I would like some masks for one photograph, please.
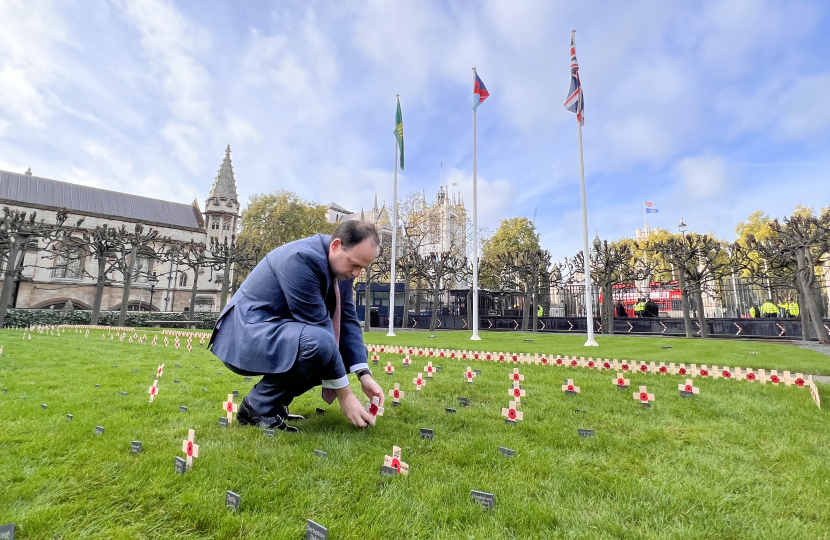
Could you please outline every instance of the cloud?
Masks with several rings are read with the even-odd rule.
[[[830,128],[830,73],[823,73],[796,81],[794,85],[783,95],[779,104],[781,116],[778,124],[782,133],[788,137],[795,139],[804,139],[811,138]]]
[[[172,122],[168,122],[162,130],[162,134],[165,140],[172,144],[173,148],[172,155],[187,167],[190,172],[197,175],[202,169],[204,164],[201,158],[201,153],[199,147],[199,142],[202,138],[202,132],[194,126]]]
[[[715,155],[702,155],[681,159],[673,168],[673,173],[680,181],[683,196],[688,196],[698,201],[707,201],[721,197],[726,192],[731,189],[731,185],[734,181],[732,176],[729,172],[723,157]]]

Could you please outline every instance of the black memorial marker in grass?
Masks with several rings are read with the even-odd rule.
[[[421,439],[425,439],[434,440],[434,431],[433,429],[425,428],[420,428],[420,435]]]
[[[231,508],[233,510],[237,510],[239,506],[240,502],[240,495],[229,490],[227,490],[226,493],[225,503],[227,507]]]
[[[15,523],[11,523],[0,526],[0,540],[13,540],[15,531]]]
[[[325,527],[309,519],[307,522],[307,527],[306,532],[304,538],[306,540],[328,540],[329,536],[328,529]]]
[[[96,435],[100,435],[104,433],[105,429],[103,426],[97,426],[94,428],[94,432]]]
[[[581,437],[585,438],[590,437],[594,437],[596,432],[592,429],[578,429],[578,435]]]
[[[228,426],[228,419],[225,417],[220,417],[218,423],[219,423],[219,427],[223,428],[227,428]]]
[[[486,508],[493,508],[495,505],[495,498],[494,494],[492,494],[475,490],[471,490],[470,494],[474,501],[480,504]]]
[[[498,451],[507,457],[512,457],[515,455],[515,451],[506,447],[498,446]]]
[[[325,452],[321,450],[314,449],[313,452],[316,457],[322,458],[324,459],[328,457],[328,454]]]
[[[132,453],[141,453],[142,451],[142,442],[140,441],[133,441],[131,442],[131,446],[130,448]]]
[[[180,456],[176,456],[174,462],[174,468],[175,472],[181,475],[184,475],[187,469],[186,464],[186,460]]]
[[[179,411],[182,412],[187,412],[187,410],[188,410],[186,406],[181,405],[180,407],[179,405]]]

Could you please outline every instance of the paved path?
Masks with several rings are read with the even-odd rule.
[[[810,342],[806,342],[799,340],[793,340],[792,344],[799,347],[812,350],[830,357],[830,345],[818,344],[820,343],[812,341]],[[817,375],[813,375],[814,381],[818,383],[830,384],[830,376]]]

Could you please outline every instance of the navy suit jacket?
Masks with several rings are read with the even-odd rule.
[[[214,328],[211,351],[224,362],[246,371],[265,374],[286,372],[293,366],[298,354],[300,334],[305,325],[313,325],[333,334],[332,317],[336,304],[334,280],[329,267],[328,256],[331,237],[318,234],[312,237],[288,243],[270,252],[252,271],[221,313]],[[366,366],[368,357],[353,299],[353,279],[339,281],[341,300],[341,315],[339,348],[335,361],[338,378],[343,378],[357,367]]]

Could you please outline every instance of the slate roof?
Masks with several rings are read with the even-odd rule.
[[[47,209],[55,209],[66,208],[69,212],[106,218],[110,217],[153,225],[188,229],[203,230],[204,222],[198,208],[193,205],[171,202],[97,188],[63,182],[35,176],[0,170],[0,203],[12,204]]]

